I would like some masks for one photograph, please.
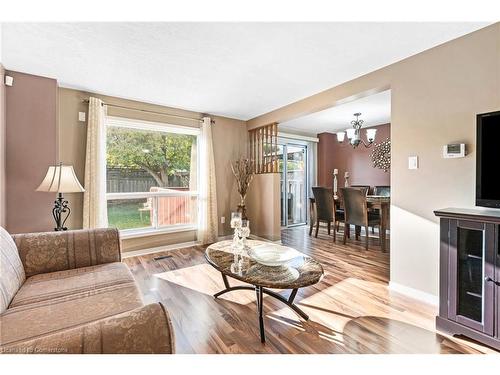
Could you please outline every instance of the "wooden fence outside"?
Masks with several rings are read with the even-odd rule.
[[[110,193],[133,192],[148,192],[153,187],[157,187],[158,184],[154,178],[146,171],[142,169],[122,168],[112,168],[107,168],[106,175],[107,192]],[[187,180],[185,175],[177,175],[169,176],[169,186],[177,187],[184,187],[188,185],[189,172],[187,174]]]

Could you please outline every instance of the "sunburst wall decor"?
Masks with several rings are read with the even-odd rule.
[[[391,147],[391,142],[388,137],[386,140],[382,142],[375,145],[371,155],[372,162],[374,168],[378,168],[384,170],[385,173],[390,169],[391,159],[390,149]]]

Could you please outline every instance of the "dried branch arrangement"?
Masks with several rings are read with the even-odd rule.
[[[237,182],[238,187],[238,191],[240,195],[241,200],[241,204],[243,205],[246,197],[249,186],[253,178],[254,174],[254,164],[252,160],[244,158],[239,158],[241,159],[231,162],[231,168]]]

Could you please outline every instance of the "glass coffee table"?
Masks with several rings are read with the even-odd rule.
[[[318,283],[324,275],[323,267],[314,259],[293,249],[295,253],[293,258],[283,265],[275,266],[264,265],[251,258],[247,253],[251,248],[269,243],[253,240],[247,240],[247,249],[241,250],[234,249],[232,240],[228,240],[212,244],[205,250],[205,257],[208,262],[221,273],[225,289],[215,294],[216,298],[228,292],[239,290],[255,290],[260,330],[261,342],[265,343],[265,338],[263,314],[263,294],[276,298],[285,304],[306,321],[309,317],[294,302],[298,289]],[[244,286],[229,286],[228,276],[252,285]],[[291,289],[291,295],[287,298],[267,288],[278,289]]]

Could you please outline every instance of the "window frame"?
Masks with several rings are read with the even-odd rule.
[[[191,224],[184,224],[158,225],[158,198],[163,197],[198,197],[198,185],[194,191],[188,190],[173,192],[142,192],[106,193],[106,211],[108,208],[108,200],[114,200],[141,199],[148,198],[152,198],[152,211],[153,217],[151,226],[146,227],[123,229],[119,229],[121,238],[132,238],[165,233],[171,233],[197,230],[198,226],[198,222]],[[129,129],[133,130],[192,135],[196,136],[197,160],[197,184],[199,184],[200,166],[200,141],[201,129],[198,127],[193,127],[133,119],[122,117],[108,116],[105,121],[106,135],[106,143],[108,127],[116,127]],[[197,212],[199,217],[200,206],[197,200]],[[106,170],[107,168],[107,151],[106,153]]]

